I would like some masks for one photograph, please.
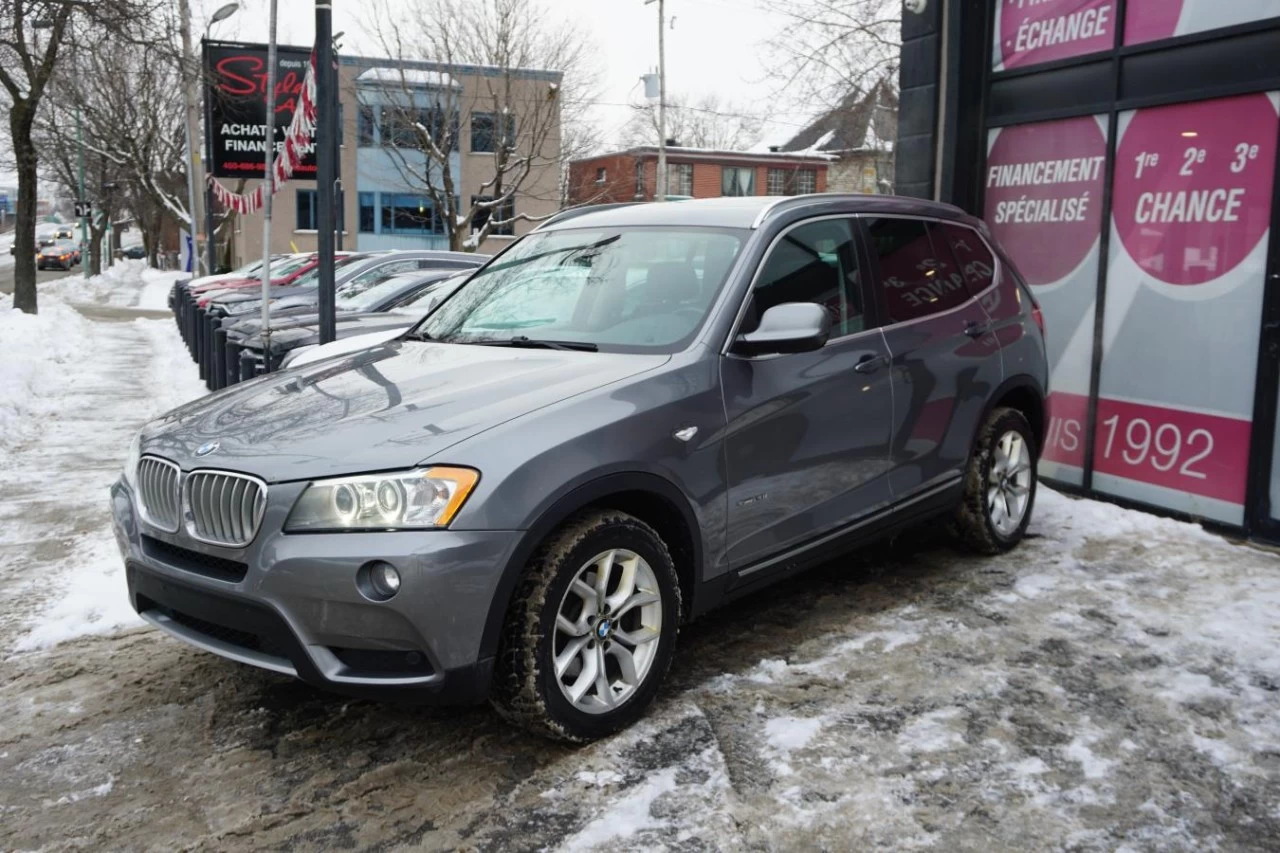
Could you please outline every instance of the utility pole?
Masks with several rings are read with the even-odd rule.
[[[194,63],[192,44],[190,7],[189,0],[179,0],[180,34],[182,45],[182,83],[185,114],[184,128],[185,140],[185,169],[187,174],[188,226],[191,242],[191,262],[193,275],[199,275],[198,218],[198,196],[196,192],[196,174],[198,167],[198,154],[195,147],[197,117],[196,90],[197,82],[193,73]]]
[[[272,199],[274,191],[273,164],[275,149],[275,129],[277,50],[277,0],[270,0],[269,11],[269,31],[267,76],[265,96],[266,127],[265,132],[265,170],[263,178],[263,259],[261,285],[261,315],[264,350],[264,372],[271,372],[270,291],[271,283],[271,235]]]
[[[76,111],[76,123],[78,150],[78,200],[81,204],[86,201],[85,178],[85,165],[82,120],[81,108],[77,104]],[[87,251],[88,246],[87,217],[81,215],[79,219],[81,240],[81,252]],[[87,268],[82,265],[82,276]]]
[[[317,179],[317,239],[319,282],[319,340],[322,345],[335,340],[335,194],[337,178],[338,142],[336,76],[334,66],[331,0],[315,0],[316,21],[315,30],[317,127],[316,131]]]
[[[664,47],[665,19],[664,0],[656,0],[658,7],[658,41],[659,63],[659,108],[658,112],[659,136],[655,200],[665,201],[668,194],[666,151],[665,90],[665,51]],[[655,2],[655,0],[645,0],[645,6]]]

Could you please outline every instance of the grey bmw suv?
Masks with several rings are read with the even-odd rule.
[[[389,343],[248,381],[173,411],[143,428],[111,497],[133,607],[151,623],[202,649],[344,692],[445,702],[492,701],[502,714],[532,730],[582,741],[617,731],[645,712],[673,658],[681,623],[866,541],[928,519],[947,520],[960,542],[981,553],[996,554],[1019,543],[1033,511],[1047,378],[1042,319],[1029,289],[981,222],[945,205],[888,197],[823,195],[788,198],[731,198],[568,211],[497,255],[409,332]]]

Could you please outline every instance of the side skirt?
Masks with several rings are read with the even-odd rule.
[[[963,488],[963,476],[957,473],[880,511],[859,520],[845,527],[804,543],[782,554],[773,556],[728,573],[718,603],[723,604],[759,590],[773,583],[826,562],[875,541],[889,537],[914,524],[952,511],[961,499]]]

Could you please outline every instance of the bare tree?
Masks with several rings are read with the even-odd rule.
[[[766,53],[773,82],[811,109],[828,109],[838,106],[852,93],[870,91],[886,78],[896,82],[901,56],[901,0],[771,0],[770,10],[782,16],[785,23],[767,43]]]
[[[7,94],[10,139],[18,177],[18,196],[16,210],[14,307],[33,314],[37,309],[35,278],[35,232],[38,154],[33,135],[37,116],[68,40],[76,29],[92,27],[95,35],[127,32],[126,28],[148,18],[158,0],[0,0],[0,85]]]
[[[475,250],[491,233],[510,233],[516,222],[542,218],[514,209],[515,195],[558,203],[563,191],[563,169],[566,159],[564,125],[577,126],[591,99],[592,64],[588,39],[571,23],[551,15],[540,0],[411,0],[394,4],[381,0],[372,6],[367,28],[393,63],[360,80],[363,121],[372,122],[375,108],[380,111],[378,135],[405,187],[426,194],[434,209],[421,214],[434,217],[454,250]],[[473,194],[465,194],[457,164],[466,143],[472,140],[490,157],[483,167],[485,177]]]
[[[716,94],[709,94],[695,100],[679,95],[667,98],[666,120],[667,138],[676,140],[680,146],[721,150],[743,150],[759,142],[763,129],[763,117],[742,106],[722,101]],[[627,146],[656,145],[659,141],[657,104],[633,105],[633,115],[622,131],[622,144]]]

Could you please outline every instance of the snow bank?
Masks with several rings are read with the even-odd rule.
[[[59,406],[65,404],[61,377],[87,360],[94,347],[95,331],[93,325],[66,303],[41,292],[42,304],[39,314],[29,315],[13,309],[10,297],[0,296],[0,363],[5,367],[0,373],[0,468],[4,467],[12,450],[39,432],[43,420],[56,413]]]

